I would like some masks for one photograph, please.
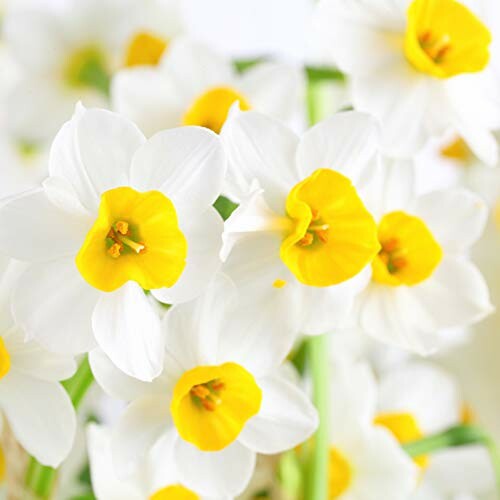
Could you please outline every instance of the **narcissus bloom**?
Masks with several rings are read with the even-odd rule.
[[[385,429],[374,424],[376,397],[376,385],[372,375],[366,365],[346,363],[344,360],[335,364],[330,382],[330,410],[329,429],[330,433],[329,470],[329,500],[370,500],[377,498],[388,500],[398,500],[408,498],[416,486],[417,468],[392,435]]]
[[[34,341],[25,342],[24,332],[16,326],[10,312],[10,292],[19,274],[19,264],[2,257],[0,266],[0,411],[6,419],[17,441],[41,463],[57,468],[71,451],[76,430],[76,421],[75,414],[70,398],[59,382],[72,376],[76,369],[76,363],[72,357],[49,352]]]
[[[230,198],[240,202],[240,206],[226,222],[224,257],[231,252],[223,268],[239,288],[249,308],[259,311],[259,318],[278,328],[288,327],[307,334],[321,334],[339,325],[349,313],[353,298],[366,283],[367,272],[363,272],[380,250],[375,221],[363,204],[360,185],[376,173],[378,162],[378,130],[374,122],[366,115],[354,112],[340,113],[312,128],[300,139],[282,124],[256,112],[235,113],[226,124],[221,135],[228,153],[229,163],[226,191]]]
[[[356,313],[363,330],[378,339],[423,354],[431,352],[439,345],[439,334],[442,329],[467,326],[480,320],[492,311],[487,286],[481,274],[466,256],[467,250],[480,236],[486,222],[488,212],[486,204],[476,195],[463,189],[438,190],[416,197],[414,193],[413,164],[404,162],[384,160],[379,183],[372,186],[372,196],[367,196],[368,204],[377,221],[380,250],[372,263],[372,276],[366,290],[357,297]]]
[[[493,68],[496,45],[488,25],[495,14],[495,2],[484,2],[483,11],[477,12],[471,9],[480,7],[480,2],[475,3],[458,0],[377,0],[373,1],[323,0],[317,11],[315,33],[329,54],[330,60],[350,77],[354,109],[371,113],[382,121],[384,133],[384,144],[393,155],[410,156],[431,136],[440,134],[449,128],[454,129],[485,163],[495,164],[498,153],[497,144],[491,132],[500,126],[500,87]]]
[[[92,348],[96,341],[121,369],[130,375],[150,381],[163,367],[163,344],[159,318],[143,290],[149,290],[163,302],[172,303],[189,300],[199,294],[219,267],[218,253],[221,246],[222,221],[212,206],[220,191],[225,170],[225,159],[219,137],[209,130],[191,126],[160,133],[147,141],[135,125],[124,118],[107,111],[79,107],[71,121],[63,126],[52,146],[49,169],[50,176],[39,190],[26,193],[4,205],[0,211],[2,230],[0,246],[5,253],[31,263],[14,290],[13,309],[16,319],[29,335],[57,352],[82,352]]]
[[[112,431],[106,427],[90,424],[87,430],[87,441],[93,490],[98,500],[167,500],[231,500],[226,497],[212,498],[202,497],[181,485],[178,480],[173,454],[164,454],[165,449],[161,442],[156,446],[152,450],[137,472],[125,479],[119,479],[116,475],[113,465],[111,449],[111,441]]]
[[[122,67],[138,64],[144,64],[152,58],[151,52],[165,49],[171,37],[179,33],[181,24],[177,0],[146,0],[139,2],[132,0],[66,0],[61,2],[9,4],[4,21],[4,33],[7,46],[21,67],[21,80],[12,92],[8,103],[9,125],[16,136],[22,136],[25,142],[35,146],[51,140],[59,128],[71,115],[77,101],[83,100],[86,105],[106,107],[108,99],[109,81],[113,72]]]
[[[157,67],[136,66],[119,71],[113,79],[111,90],[111,96],[113,108],[136,122],[147,136],[161,130],[182,125],[197,125],[209,128],[219,133],[227,117],[230,108],[236,101],[243,110],[254,109],[283,120],[289,120],[296,110],[303,87],[303,79],[299,70],[281,63],[261,63],[248,70],[242,76],[236,73],[230,61],[203,45],[184,39],[178,39],[172,43]]]
[[[131,402],[114,431],[112,439],[113,459],[119,478],[133,472],[154,446],[161,446],[160,456],[174,456],[179,483],[203,496],[231,497],[241,493],[250,480],[255,466],[256,453],[275,454],[294,447],[309,437],[317,425],[316,411],[307,398],[280,370],[280,364],[288,353],[294,340],[293,331],[286,335],[264,327],[257,320],[251,328],[248,322],[241,323],[241,316],[246,314],[234,295],[233,287],[222,277],[215,281],[204,295],[192,302],[175,306],[165,315],[164,324],[167,332],[165,366],[163,373],[150,384],[128,378],[114,367],[101,351],[93,351],[90,356],[92,369],[100,385],[111,395]]]

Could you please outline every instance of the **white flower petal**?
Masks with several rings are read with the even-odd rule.
[[[18,259],[33,262],[39,262],[65,256],[76,255],[90,226],[88,217],[78,217],[63,211],[51,203],[43,190],[37,190],[19,196],[4,204],[0,209],[0,225],[3,229],[0,233],[0,248],[2,252]]]
[[[207,129],[200,127],[182,127],[157,133],[140,148],[134,157],[131,174],[131,183],[133,187],[142,191],[153,189],[161,191],[172,200],[179,215],[187,219],[196,217],[214,203],[222,189],[222,184],[226,169],[226,160],[220,139],[216,134]]]
[[[175,444],[174,455],[177,465],[181,483],[190,489],[198,492],[203,496],[214,497],[221,496],[234,497],[240,494],[248,484],[254,471],[256,457],[255,453],[236,441],[221,451],[215,452],[204,452],[184,441],[179,437]]]
[[[172,426],[170,415],[167,394],[163,396],[153,395],[144,396],[136,400],[129,405],[113,431],[111,443],[112,451],[112,457],[116,473],[119,478],[124,478],[134,472],[141,463],[158,440]]]
[[[138,398],[143,395],[158,394],[165,394],[169,391],[169,386],[165,378],[160,375],[151,382],[144,382],[127,375],[116,367],[105,353],[99,349],[95,349],[89,353],[89,360],[93,375],[98,383],[107,394],[114,398],[126,401],[130,401]]]
[[[300,141],[297,152],[297,163],[301,178],[308,176],[314,171],[320,168],[326,168],[338,171],[345,175],[356,183],[368,169],[373,169],[377,164],[377,156],[379,144],[379,127],[373,118],[363,113],[352,111],[338,113],[314,126],[305,133]]]
[[[81,203],[73,187],[66,178],[58,177],[48,177],[43,181],[42,185],[45,193],[50,202],[64,212],[77,216],[86,216],[91,217],[88,211]],[[93,221],[89,220],[89,228],[91,225]]]
[[[76,428],[76,420],[74,410],[67,394],[60,384],[40,380],[11,371],[2,381],[0,385],[0,406],[4,412],[17,439],[27,451],[43,464],[57,468],[69,453],[72,447]]]
[[[144,134],[148,137],[162,130],[179,126],[181,122],[183,110],[180,104],[176,90],[169,79],[155,68],[138,67],[129,69],[122,69],[113,78],[111,88],[111,97],[113,105],[113,109],[130,119],[140,127]]]
[[[160,326],[160,319],[147,298],[144,292],[137,283],[130,281],[116,291],[109,293],[101,294],[92,316],[92,325],[96,340],[100,347],[117,367],[129,376],[145,381],[151,381],[160,374],[163,367],[164,350],[164,341]]]
[[[256,380],[258,385],[262,390],[263,398],[259,413],[249,420],[238,437],[238,441],[257,453],[274,454],[293,448],[308,439],[315,430],[318,424],[318,416],[314,407],[304,393],[289,381],[279,376],[275,375]]]
[[[245,72],[238,83],[238,87],[252,108],[279,119],[286,121],[290,120],[297,108],[304,91],[304,75],[300,69],[286,64],[265,62],[256,65]]]
[[[174,304],[189,301],[201,294],[220,268],[222,264],[219,255],[222,245],[223,221],[215,209],[211,207],[203,213],[199,215],[194,219],[181,224],[181,228],[186,238],[188,245],[188,250],[185,269],[177,282],[171,288],[164,288],[152,291],[153,295],[163,303]]]
[[[229,165],[226,181],[228,195],[238,201],[247,194],[255,177],[264,191],[264,197],[271,208],[279,213],[284,213],[286,197],[293,186],[300,180],[295,165],[295,154],[298,143],[298,139],[295,134],[280,122],[257,112],[250,111],[242,113],[231,113],[221,132],[221,137],[227,152]]]
[[[69,353],[75,353],[86,352],[95,346],[91,325],[92,314],[99,297],[99,292],[87,284],[83,279],[76,268],[73,257],[32,265],[20,276],[18,283],[13,292],[12,307],[14,316],[18,325],[23,329],[29,339],[35,339],[45,347],[56,352]]]
[[[435,191],[424,195],[418,198],[415,213],[423,219],[438,242],[446,252],[455,253],[463,252],[479,239],[485,227],[488,217],[488,208],[485,202],[477,195],[464,189],[449,189],[441,191]]]
[[[83,205],[92,212],[98,208],[101,194],[110,189],[129,184],[129,176],[133,154],[146,140],[135,124],[115,113],[101,109],[86,109],[79,105],[72,119],[63,126],[53,142],[50,154],[49,167],[50,175],[67,179],[73,187]]]

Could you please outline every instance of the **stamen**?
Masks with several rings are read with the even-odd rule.
[[[405,258],[406,250],[400,247],[400,241],[396,238],[392,238],[384,242],[381,242],[381,249],[379,253],[379,257],[386,266],[389,273],[394,274],[408,265],[408,260]]]
[[[109,255],[110,255],[114,258],[116,258],[120,257],[121,253],[122,245],[119,243],[114,243],[108,250]]]
[[[212,412],[216,410],[217,406],[221,404],[223,400],[219,397],[219,393],[225,388],[225,384],[221,380],[215,379],[206,383],[198,385],[192,387],[190,391],[191,396],[196,404],[202,406],[206,410]]]
[[[121,242],[129,247],[133,250],[138,254],[141,252],[145,249],[145,245],[135,242],[129,238],[125,236],[121,235],[118,234],[117,237]]]
[[[425,31],[418,39],[419,43],[421,47],[432,60],[437,64],[443,63],[444,58],[451,48],[451,37],[447,34],[442,35],[439,37],[434,37],[430,31]]]
[[[298,243],[301,246],[308,246],[312,244],[314,239],[314,236],[310,233],[306,233],[304,236]]]
[[[115,224],[115,228],[120,234],[125,235],[128,233],[129,229],[129,225],[127,222],[123,221],[119,221]]]

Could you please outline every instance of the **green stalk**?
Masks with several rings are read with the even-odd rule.
[[[31,457],[28,467],[25,481],[26,489],[32,492],[41,500],[47,500],[51,498],[55,487],[57,476],[57,470],[53,468],[40,464],[35,458]],[[76,411],[79,407],[86,393],[92,384],[94,379],[90,367],[87,356],[85,356],[79,366],[73,377],[67,380],[62,383],[68,394]]]
[[[438,434],[428,436],[420,440],[403,445],[404,450],[413,458],[433,453],[434,452],[452,447],[476,444],[485,446],[489,452],[495,473],[497,489],[500,494],[500,455],[496,445],[491,436],[482,429],[476,426],[464,425],[456,426]]]
[[[329,401],[328,382],[329,378],[328,347],[327,334],[310,338],[307,343],[308,360],[313,384],[313,400],[319,415],[319,425],[313,440],[313,445],[306,469],[305,488],[305,500],[326,500],[328,496],[328,472],[329,450]]]

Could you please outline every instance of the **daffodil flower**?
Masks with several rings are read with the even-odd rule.
[[[225,159],[218,136],[206,129],[190,127],[162,132],[147,141],[135,125],[126,119],[108,111],[79,107],[72,119],[63,126],[52,146],[48,178],[41,189],[23,194],[3,206],[0,212],[2,231],[0,246],[5,253],[31,263],[14,290],[13,309],[16,319],[29,335],[57,352],[84,352],[94,347],[96,341],[121,369],[130,375],[149,381],[160,373],[163,365],[163,344],[159,317],[143,290],[148,290],[165,303],[175,303],[192,299],[203,290],[220,265],[218,254],[221,244],[222,222],[212,205],[220,192],[225,170]]]
[[[138,471],[125,479],[118,479],[113,465],[111,446],[112,429],[94,424],[90,424],[87,429],[87,441],[93,490],[98,500],[167,500],[231,500],[226,497],[202,497],[181,485],[178,481],[175,462],[173,454],[163,454],[164,449],[161,442],[153,448]]]
[[[313,35],[325,50],[328,58],[350,77],[354,109],[371,113],[382,122],[384,133],[384,144],[390,154],[405,157],[411,156],[432,136],[439,135],[451,128],[462,137],[476,154],[486,163],[495,165],[498,155],[498,146],[491,132],[500,126],[500,87],[495,71],[498,58],[494,24],[497,16],[495,0],[475,3],[458,0],[383,0],[377,1],[323,0],[318,8]]]
[[[365,364],[353,364],[344,358],[333,365],[330,380],[330,415],[329,419],[330,439],[329,457],[328,498],[334,500],[371,500],[375,498],[384,498],[384,500],[398,500],[408,498],[414,490],[417,482],[417,468],[389,431],[374,422],[376,411],[377,389],[373,375]]]
[[[488,288],[481,274],[467,257],[467,251],[481,235],[485,225],[488,212],[486,204],[476,195],[461,188],[434,191],[415,197],[414,167],[411,162],[384,160],[379,181],[371,189],[372,195],[367,194],[367,203],[377,220],[380,249],[372,264],[372,278],[366,289],[356,300],[356,315],[363,330],[378,339],[410,350],[425,354],[434,351],[439,345],[440,330],[468,326],[482,319],[492,311]]]
[[[20,264],[2,257],[0,266],[0,411],[5,417],[17,441],[42,464],[54,467],[58,467],[71,451],[76,430],[76,417],[70,398],[59,382],[72,376],[76,369],[76,363],[71,356],[49,352],[34,341],[25,341],[25,334],[14,322],[10,312],[10,293],[21,268]]]
[[[367,115],[354,112],[340,113],[312,128],[300,139],[284,125],[258,112],[234,113],[224,127],[221,136],[228,152],[229,164],[225,193],[242,204],[225,223],[223,256],[226,260],[224,270],[239,288],[247,306],[247,320],[265,323],[269,329],[291,329],[307,334],[321,334],[341,325],[349,315],[354,297],[366,284],[368,266],[379,251],[375,221],[362,202],[362,184],[376,174],[378,162],[378,127]]]
[[[232,497],[241,493],[250,480],[255,466],[256,453],[275,454],[294,447],[308,438],[318,425],[316,411],[307,398],[282,372],[280,365],[292,346],[294,336],[291,330],[287,335],[265,328],[258,321],[252,326],[241,323],[240,313],[244,306],[244,299],[238,299],[232,284],[221,275],[212,284],[205,294],[192,302],[175,306],[165,315],[164,324],[167,334],[164,372],[151,383],[140,382],[119,372],[100,350],[91,351],[90,360],[95,378],[107,393],[116,398],[127,400],[130,404],[114,429],[111,443],[113,459],[118,476],[123,477],[135,471],[153,447],[162,447],[158,452],[164,457],[173,456],[177,469],[179,483],[204,497]]]
[[[236,74],[230,61],[220,54],[201,44],[185,39],[176,39],[171,44],[157,67],[137,66],[120,70],[114,78],[110,89],[113,108],[136,122],[147,136],[163,129],[184,125],[200,125],[219,133],[233,104],[237,101],[242,110],[254,109],[283,120],[290,120],[297,108],[303,88],[303,78],[299,70],[286,64],[266,62],[259,63],[241,75]]]

